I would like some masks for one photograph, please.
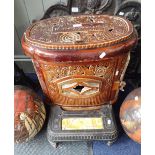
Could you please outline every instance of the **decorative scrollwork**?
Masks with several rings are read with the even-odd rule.
[[[26,31],[31,31],[25,33],[25,38],[26,42],[27,42],[34,45],[38,47],[42,47],[50,49],[69,49],[78,48],[76,49],[83,48],[81,49],[96,47],[103,47],[109,45],[111,45],[124,40],[131,39],[129,38],[133,36],[133,30],[129,23],[123,19],[119,17],[106,16],[100,15],[96,16],[92,15],[83,15],[82,17],[80,16],[73,16],[69,18],[69,17],[65,16],[57,17],[45,20],[35,23]]]
[[[84,76],[94,76],[103,78],[108,79],[110,79],[114,68],[115,66],[115,60],[112,60],[109,62],[110,61],[106,62],[106,61],[99,64],[91,65],[93,64],[87,65],[71,65],[73,66],[67,65],[62,66],[54,65],[42,64],[41,66],[43,70],[45,70],[48,81],[50,81],[65,77],[70,76],[75,76],[79,75]],[[113,61],[113,63],[109,63],[112,61]]]
[[[99,105],[107,100],[108,100],[109,95],[113,82],[114,73],[117,63],[117,58],[115,59],[109,59],[105,61],[98,63],[89,63],[85,65],[83,64],[72,64],[74,63],[68,64],[59,65],[57,64],[40,64],[41,68],[43,71],[46,83],[47,84],[51,99],[52,100],[56,103],[60,105],[67,106],[86,106]]]

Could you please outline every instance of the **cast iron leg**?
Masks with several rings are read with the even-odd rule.
[[[49,141],[49,143],[53,146],[51,147],[57,148],[58,147],[58,143]]]
[[[107,145],[110,146],[115,142],[111,140],[109,140],[108,142],[107,140]]]

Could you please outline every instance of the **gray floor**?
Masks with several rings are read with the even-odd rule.
[[[46,130],[43,130],[32,140],[26,143],[19,144],[15,144],[14,149],[14,154],[17,155],[92,155],[92,148],[91,143],[81,142],[66,142],[60,143],[56,149],[55,149],[51,146],[47,140],[46,135]]]

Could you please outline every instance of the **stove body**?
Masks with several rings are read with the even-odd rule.
[[[31,57],[43,91],[55,106],[60,106],[63,113],[66,111],[72,111],[74,114],[73,119],[79,111],[85,111],[88,113],[84,116],[90,115],[91,111],[97,111],[97,113],[103,113],[103,107],[113,104],[117,100],[119,89],[123,89],[124,83],[122,80],[130,58],[130,51],[137,40],[137,35],[131,23],[127,20],[121,17],[104,15],[83,15],[79,16],[68,16],[56,17],[40,21],[33,24],[25,32],[22,39],[22,44],[25,54]]]

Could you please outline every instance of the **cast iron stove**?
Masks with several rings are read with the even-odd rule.
[[[116,125],[112,110],[112,106],[110,105],[103,105],[101,109],[97,110],[85,111],[66,111],[62,109],[58,106],[51,107],[51,111],[48,124],[47,135],[48,140],[53,147],[56,147],[58,142],[69,141],[86,141],[99,140],[106,141],[107,145],[111,145],[117,138],[118,134]]]

